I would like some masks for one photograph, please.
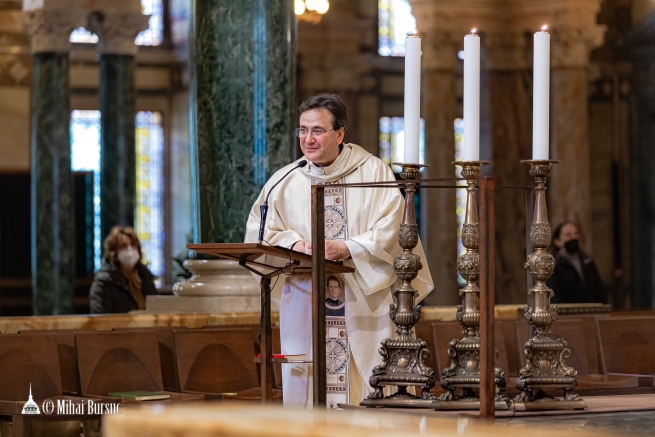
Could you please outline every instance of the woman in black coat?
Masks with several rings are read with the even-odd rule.
[[[154,282],[154,276],[144,264],[140,262],[142,257],[140,242],[133,228],[128,227],[114,226],[104,241],[104,258],[102,266],[96,273],[90,291],[90,305],[91,313],[126,313],[132,310],[145,309],[145,296],[157,294]]]
[[[555,271],[546,283],[554,292],[551,303],[607,303],[607,297],[601,279],[594,261],[580,247],[578,227],[569,221],[559,225],[553,233],[550,248],[551,253],[555,256]]]

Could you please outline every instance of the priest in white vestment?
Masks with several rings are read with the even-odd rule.
[[[396,279],[393,266],[394,257],[402,252],[397,240],[405,203],[398,188],[341,188],[325,189],[325,259],[340,260],[357,270],[352,274],[326,274],[327,408],[336,408],[338,404],[358,404],[372,392],[369,382],[373,367],[382,362],[378,350],[382,340],[394,336],[388,306],[393,302],[391,289]],[[389,166],[357,145],[343,142],[347,123],[345,106],[337,95],[321,94],[307,100],[300,107],[300,127],[296,130],[304,157],[279,170],[268,180],[249,214],[245,242],[256,242],[258,238],[261,205],[272,186],[301,160],[306,159],[309,165],[292,172],[270,194],[264,239],[268,244],[280,246],[311,254],[311,184],[327,184],[391,181],[396,180]],[[305,354],[312,356],[311,274],[294,274],[280,279],[272,291],[273,300],[280,303],[281,353],[286,354]],[[284,405],[312,406],[312,364],[282,364]],[[419,300],[432,290],[433,284],[420,242],[415,251],[421,258],[424,267],[413,284],[419,293]]]

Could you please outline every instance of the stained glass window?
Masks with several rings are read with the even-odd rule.
[[[466,210],[467,192],[465,189],[456,189],[456,204],[457,226],[457,252],[458,256],[464,253],[466,250],[463,245],[461,238],[462,227],[464,220]],[[454,122],[455,148],[455,160],[458,161],[462,159],[463,153],[463,143],[464,123],[463,119],[458,118]],[[455,177],[461,178],[461,167],[456,165]],[[465,285],[466,281],[458,274],[458,281],[461,285]],[[466,186],[466,181],[457,181],[457,185]]]
[[[149,28],[141,32],[137,37],[135,42],[139,45],[146,45],[153,46],[162,44],[163,40],[163,7],[162,0],[141,0],[143,14],[150,15],[149,24]]]
[[[134,42],[138,45],[148,45],[152,46],[162,44],[163,40],[163,7],[162,0],[141,0],[143,14],[150,15],[149,24],[149,28],[139,33]],[[79,43],[98,43],[98,36],[82,27],[72,32],[70,38],[70,42]]]
[[[162,113],[158,112],[138,112],[136,119],[136,167],[137,199],[135,227],[141,243],[143,257],[152,273],[161,277],[164,273],[163,173],[163,154],[164,146]],[[102,260],[102,238],[100,224],[100,111],[74,110],[71,117],[71,166],[73,171],[92,171],[94,175],[94,239],[93,243],[94,253],[94,265],[96,270],[100,268]]]
[[[380,158],[386,163],[390,165],[394,162],[403,162],[404,156],[404,117],[382,117],[380,120]],[[425,162],[425,124],[423,119],[420,119],[420,126],[419,159],[421,165]],[[400,172],[400,167],[393,166],[394,172]]]
[[[94,110],[73,110],[71,116],[71,169],[74,171],[93,171],[93,190],[94,194],[93,199],[93,251],[94,267],[96,271],[100,268],[102,255],[101,244],[102,239],[100,227],[100,111]]]
[[[416,21],[411,11],[411,7],[408,0],[378,0],[378,26],[379,48],[379,54],[383,56],[404,56],[405,52],[405,39],[407,34],[416,31]]]
[[[135,220],[136,224],[136,231],[141,243],[143,256],[153,274],[161,277],[164,273],[164,230],[163,207],[163,151],[164,147],[162,113],[148,112],[138,112],[136,119],[136,185],[137,203]]]
[[[97,35],[89,31],[83,27],[80,27],[72,32],[69,39],[70,42],[79,43],[97,43],[99,39]]]

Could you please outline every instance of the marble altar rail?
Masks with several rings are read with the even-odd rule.
[[[0,333],[16,333],[22,330],[90,329],[103,330],[111,330],[115,328],[138,327],[181,326],[192,328],[200,328],[204,326],[221,325],[252,325],[259,324],[260,316],[259,312],[239,312],[215,314],[207,313],[160,313],[156,314],[139,311],[135,311],[127,314],[37,316],[15,317],[0,317]],[[593,304],[560,304],[560,315],[607,314],[610,310],[609,305]],[[450,321],[455,320],[456,306],[440,306],[436,307],[423,307],[421,322]],[[523,304],[519,305],[495,305],[495,319],[518,319],[522,316]],[[279,315],[278,311],[272,311],[272,326],[279,326]]]

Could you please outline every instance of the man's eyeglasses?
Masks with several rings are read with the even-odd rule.
[[[319,128],[313,129],[311,131],[305,128],[297,128],[295,131],[296,136],[300,138],[304,138],[311,132],[312,136],[316,139],[320,138],[323,135],[328,132],[334,131],[334,129],[333,129],[326,131],[322,129]]]

